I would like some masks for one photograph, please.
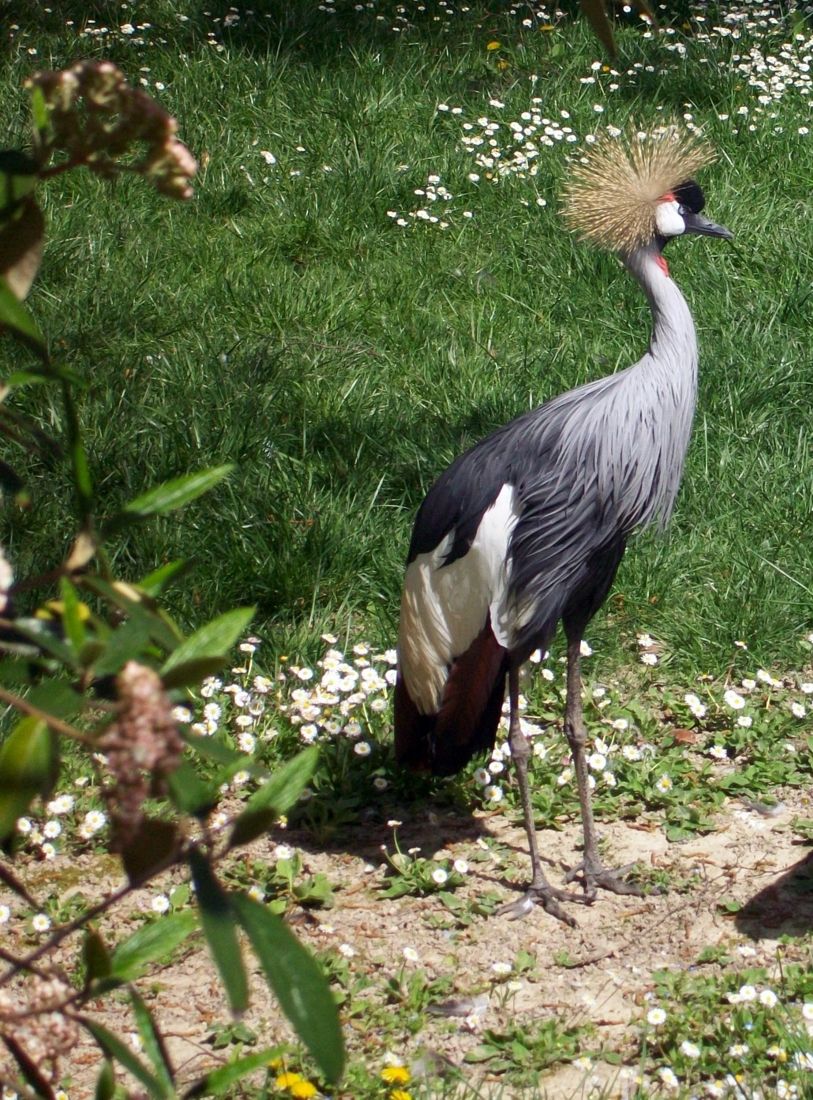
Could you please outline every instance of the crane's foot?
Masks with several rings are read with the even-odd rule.
[[[616,869],[605,868],[600,862],[584,861],[568,872],[565,879],[566,882],[579,882],[583,887],[585,904],[592,904],[596,897],[598,889],[603,889],[616,894],[642,897],[649,893],[660,893],[659,889],[646,890],[638,884],[628,880],[625,876],[636,865],[632,863]]]
[[[585,897],[556,888],[547,883],[539,886],[530,886],[524,895],[515,901],[503,905],[497,911],[497,915],[504,915],[513,920],[520,919],[530,914],[537,905],[541,906],[547,913],[571,927],[577,927],[578,923],[562,906],[559,902],[582,904],[586,903]]]

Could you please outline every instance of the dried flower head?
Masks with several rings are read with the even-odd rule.
[[[0,1034],[11,1049],[15,1048],[29,1058],[51,1083],[56,1083],[61,1075],[60,1060],[67,1059],[69,1064],[80,1037],[79,1025],[71,1016],[71,1006],[77,992],[58,977],[29,973],[19,984],[0,991]]]
[[[99,749],[105,753],[114,782],[106,791],[113,831],[113,850],[123,850],[136,833],[144,818],[143,806],[147,797],[163,792],[165,778],[175,770],[180,762],[183,744],[172,713],[173,708],[156,671],[130,660],[117,677],[116,683],[120,706],[118,718],[99,739]]]
[[[710,145],[701,138],[670,127],[660,132],[646,136],[631,132],[617,138],[603,137],[595,143],[581,160],[573,165],[570,179],[565,187],[563,215],[569,226],[583,238],[603,248],[615,251],[629,251],[650,242],[656,234],[656,209],[659,201],[681,184],[693,178],[696,171],[712,161],[715,155]]]
[[[26,81],[26,86],[39,96],[48,124],[37,128],[35,136],[35,153],[42,167],[54,153],[63,153],[67,159],[46,170],[49,175],[80,164],[108,179],[126,171],[141,174],[151,181],[160,192],[171,197],[186,199],[192,196],[190,181],[198,168],[194,158],[176,136],[177,124],[163,107],[141,90],[130,87],[121,71],[110,62],[82,61],[67,70],[38,72]]]

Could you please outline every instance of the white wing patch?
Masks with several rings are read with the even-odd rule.
[[[407,568],[401,611],[399,638],[399,665],[411,698],[421,713],[429,714],[438,712],[451,661],[465,652],[484,627],[488,612],[495,638],[501,645],[508,646],[511,626],[507,599],[508,545],[519,515],[512,486],[504,485],[492,506],[484,513],[469,551],[449,565],[442,565],[455,537],[451,531],[433,551],[418,555]]]

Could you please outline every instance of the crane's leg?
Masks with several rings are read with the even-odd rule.
[[[577,780],[584,836],[584,857],[581,865],[569,874],[568,880],[581,876],[586,900],[590,902],[595,899],[597,888],[601,887],[615,893],[641,896],[643,892],[640,888],[626,881],[620,872],[608,869],[603,864],[599,855],[595,824],[593,815],[588,770],[585,752],[587,733],[583,718],[581,695],[581,637],[569,636],[567,652],[567,693],[565,723],[565,731],[572,756],[574,769]]]
[[[552,886],[545,877],[540,859],[528,781],[528,761],[530,754],[530,745],[521,728],[519,710],[519,668],[510,668],[509,673],[509,702],[510,708],[509,731],[509,744],[515,767],[522,805],[525,829],[527,834],[532,872],[532,880],[525,895],[517,901],[504,906],[499,910],[514,920],[530,912],[535,904],[539,904],[549,913],[570,926],[576,926],[577,922],[559,905],[559,901],[579,902],[583,899],[567,891],[559,890]]]

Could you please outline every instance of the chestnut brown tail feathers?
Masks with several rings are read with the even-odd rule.
[[[439,710],[433,714],[421,714],[413,702],[401,675],[396,683],[394,717],[396,760],[414,771],[426,771],[439,776],[448,776],[460,771],[474,756],[493,748],[503,703],[508,665],[506,650],[497,642],[489,623],[465,652],[453,661],[444,690]]]

